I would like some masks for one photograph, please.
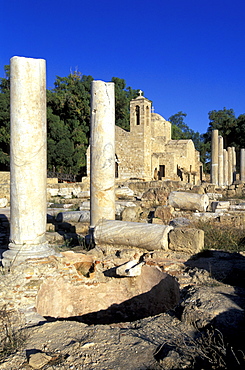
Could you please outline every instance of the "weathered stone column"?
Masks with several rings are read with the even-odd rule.
[[[219,148],[218,141],[218,130],[212,130],[211,152],[211,183],[217,185],[218,185],[218,146]]]
[[[92,81],[91,102],[91,133],[90,156],[90,190],[91,194],[90,201],[90,212],[91,210],[90,225],[91,229],[93,229],[100,219],[115,220],[115,108],[114,83],[106,83],[102,81]]]
[[[236,180],[236,154],[235,147],[232,147],[232,164],[233,182],[237,181]]]
[[[241,149],[240,156],[240,180],[244,182],[245,182],[245,149]]]
[[[223,177],[224,181],[223,181],[225,186],[229,185],[228,184],[228,156],[227,151],[225,148],[223,151]]]
[[[233,182],[233,157],[232,148],[230,147],[227,148],[228,154],[228,185],[231,185]]]
[[[224,176],[223,171],[224,173],[223,162],[223,137],[219,135],[218,138],[218,184],[219,186],[223,186],[224,184]]]
[[[47,141],[46,136],[46,60],[20,57],[13,57],[10,62],[10,80],[11,92],[10,96],[11,106],[11,127],[10,131],[11,135],[10,152],[10,172],[11,180],[10,191],[11,213],[9,250],[3,253],[3,263],[5,266],[20,262],[30,258],[41,258],[55,253],[48,245],[46,238],[46,221],[47,217],[46,202],[46,180],[47,176],[46,161],[46,145]]]

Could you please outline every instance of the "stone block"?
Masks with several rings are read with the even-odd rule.
[[[162,220],[164,224],[169,224],[170,220],[171,221],[173,214],[174,208],[170,206],[158,206],[156,209],[155,213],[155,217],[160,219]]]
[[[122,212],[122,220],[125,221],[135,222],[139,221],[140,214],[142,211],[141,207],[139,206],[135,206],[133,207],[126,207]]]
[[[0,198],[0,208],[5,208],[7,206],[8,202],[9,201],[5,198]]]
[[[199,229],[191,228],[177,228],[169,232],[169,249],[173,251],[186,253],[189,254],[195,254],[200,252],[204,247],[204,231]]]
[[[134,199],[134,191],[129,188],[125,186],[121,186],[123,187],[119,187],[115,189],[115,194],[118,199]]]
[[[227,210],[228,210],[230,206],[230,202],[228,201],[215,201],[211,203],[211,206],[212,212]]]

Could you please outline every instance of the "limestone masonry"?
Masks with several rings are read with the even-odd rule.
[[[168,179],[186,181],[197,185],[202,179],[202,163],[200,162],[199,153],[195,148],[192,140],[171,140],[171,123],[158,114],[152,112],[152,102],[141,95],[134,99],[130,103],[130,129],[129,133],[116,125],[116,137],[115,170],[116,178],[120,179],[163,180]],[[90,159],[89,157],[90,147],[87,153],[87,174],[89,177],[90,171]]]

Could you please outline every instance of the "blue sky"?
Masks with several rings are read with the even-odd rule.
[[[233,108],[237,116],[245,112],[245,33],[244,29],[245,9],[245,0],[239,0],[107,0],[1,0],[0,77],[4,76],[3,66],[9,63],[10,58],[14,55],[47,59],[47,87],[52,88],[56,75],[64,77],[77,68],[83,75],[92,75],[94,79],[110,81],[113,76],[125,79],[127,86],[144,91],[144,96],[152,100],[156,112],[166,118],[180,111],[187,113],[185,121],[193,130],[203,133],[208,129],[208,112],[214,109]]]

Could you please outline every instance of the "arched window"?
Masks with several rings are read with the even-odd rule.
[[[149,123],[149,119],[150,117],[149,113],[150,111],[148,105],[146,108],[146,122],[148,127]]]
[[[136,115],[136,125],[140,125],[140,107],[137,105],[135,109]]]

